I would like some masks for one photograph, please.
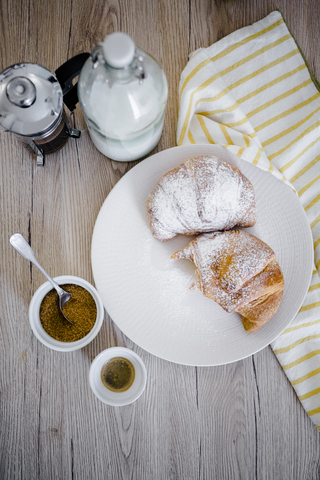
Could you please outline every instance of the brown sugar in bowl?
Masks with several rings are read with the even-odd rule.
[[[96,318],[91,330],[82,337],[74,341],[61,341],[54,338],[47,333],[41,324],[40,315],[40,307],[45,296],[52,290],[52,286],[49,282],[45,282],[35,293],[31,301],[29,308],[29,319],[31,327],[38,340],[51,349],[63,352],[72,351],[79,349],[90,343],[96,336],[100,330],[104,319],[104,307],[100,296],[96,289],[88,282],[81,278],[69,275],[55,277],[54,280],[60,285],[77,285],[84,288],[91,296],[95,302],[96,310]],[[65,339],[69,337],[61,337]]]

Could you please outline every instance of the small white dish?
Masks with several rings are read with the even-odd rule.
[[[109,405],[116,406],[123,406],[131,403],[138,399],[145,389],[147,377],[146,369],[144,364],[140,357],[133,351],[124,347],[112,347],[103,351],[95,358],[90,367],[89,378],[90,387],[99,400]],[[101,370],[104,364],[113,357],[123,357],[129,360],[133,365],[135,369],[135,378],[131,387],[126,392],[114,392],[107,389],[103,384],[101,378]]]
[[[41,302],[46,294],[52,289],[52,285],[48,281],[41,285],[35,293],[30,303],[29,310],[29,319],[31,327],[38,340],[48,347],[56,351],[67,352],[73,351],[81,348],[90,343],[96,336],[100,330],[104,319],[104,307],[100,296],[95,288],[90,283],[83,279],[72,275],[66,275],[62,276],[56,277],[54,279],[59,285],[68,284],[76,284],[86,289],[91,294],[95,301],[97,309],[97,316],[96,321],[91,331],[86,336],[79,340],[72,342],[64,342],[56,340],[46,333],[41,324],[39,315]]]

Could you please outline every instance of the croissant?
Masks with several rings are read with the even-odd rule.
[[[161,241],[169,240],[179,234],[192,235],[205,232],[214,231],[229,230],[235,226],[248,227],[252,226],[256,223],[255,200],[254,190],[251,183],[240,171],[237,167],[214,156],[200,156],[188,160],[178,167],[170,171],[162,177],[148,199],[149,224],[152,233],[155,238]]]
[[[283,295],[284,279],[274,252],[269,246],[256,237],[242,230],[229,231],[203,234],[191,241],[187,247],[173,254],[171,258],[176,259],[181,259],[185,258],[193,261],[196,267],[197,283],[190,288],[197,288],[201,290],[203,295],[214,300],[227,312],[236,311],[242,315],[242,322],[246,331],[250,333],[258,331],[262,325],[272,318],[278,309]]]

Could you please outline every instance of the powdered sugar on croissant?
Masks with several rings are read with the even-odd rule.
[[[249,227],[254,225],[256,220],[254,190],[252,184],[240,171],[237,167],[214,156],[205,156],[193,157],[180,166],[170,171],[161,178],[153,192],[148,197],[148,207],[150,228],[155,238],[163,242],[180,234],[191,235],[206,232],[231,229],[235,226]]]
[[[206,297],[213,299],[227,312],[238,311],[242,316],[242,321],[245,328],[250,333],[256,331],[275,314],[281,302],[284,284],[283,276],[275,255],[269,246],[256,237],[244,231],[238,230],[210,233],[201,235],[192,240],[186,248],[175,253],[171,258],[178,259],[186,258],[193,261],[196,267],[198,287]]]

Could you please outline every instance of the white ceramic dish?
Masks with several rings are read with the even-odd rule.
[[[139,398],[144,390],[146,385],[147,375],[144,363],[138,355],[131,350],[124,347],[112,347],[103,351],[96,357],[91,365],[89,375],[89,380],[92,391],[96,395],[98,399],[107,404],[114,406],[121,406],[129,404],[133,402]],[[133,365],[135,369],[135,378],[132,386],[127,391],[119,393],[108,390],[103,384],[101,378],[101,370],[104,364],[113,357],[123,357],[128,359]]]
[[[153,155],[130,170],[113,189],[102,206],[95,225],[92,242],[92,264],[95,283],[108,313],[120,329],[134,342],[154,355],[177,363],[202,366],[223,364],[239,360],[260,350],[272,342],[291,322],[299,310],[309,287],[313,265],[313,245],[311,233],[303,208],[296,194],[287,186],[270,174],[240,159],[222,147],[213,145],[195,145],[174,148]],[[275,252],[284,275],[285,285],[283,300],[276,315],[255,334],[247,334],[237,313],[228,314],[218,305],[198,292],[190,291],[188,287],[193,282],[194,266],[187,260],[170,260],[171,254],[188,244],[190,237],[178,236],[166,242],[160,242],[154,239],[149,228],[146,203],[148,196],[162,175],[191,157],[202,154],[216,154],[239,167],[252,183],[256,193],[257,221],[255,226],[246,230],[267,242]]]
[[[74,342],[62,342],[54,339],[46,333],[41,324],[39,314],[41,302],[46,294],[52,289],[52,285],[48,282],[46,282],[38,288],[31,300],[29,308],[29,319],[31,327],[38,340],[51,349],[63,352],[70,352],[81,348],[90,343],[96,336],[100,330],[104,319],[104,307],[100,296],[96,289],[87,281],[78,277],[67,275],[56,277],[54,279],[59,285],[68,284],[74,284],[79,285],[86,289],[91,294],[95,301],[97,309],[97,319],[91,331],[86,336],[79,340]]]

